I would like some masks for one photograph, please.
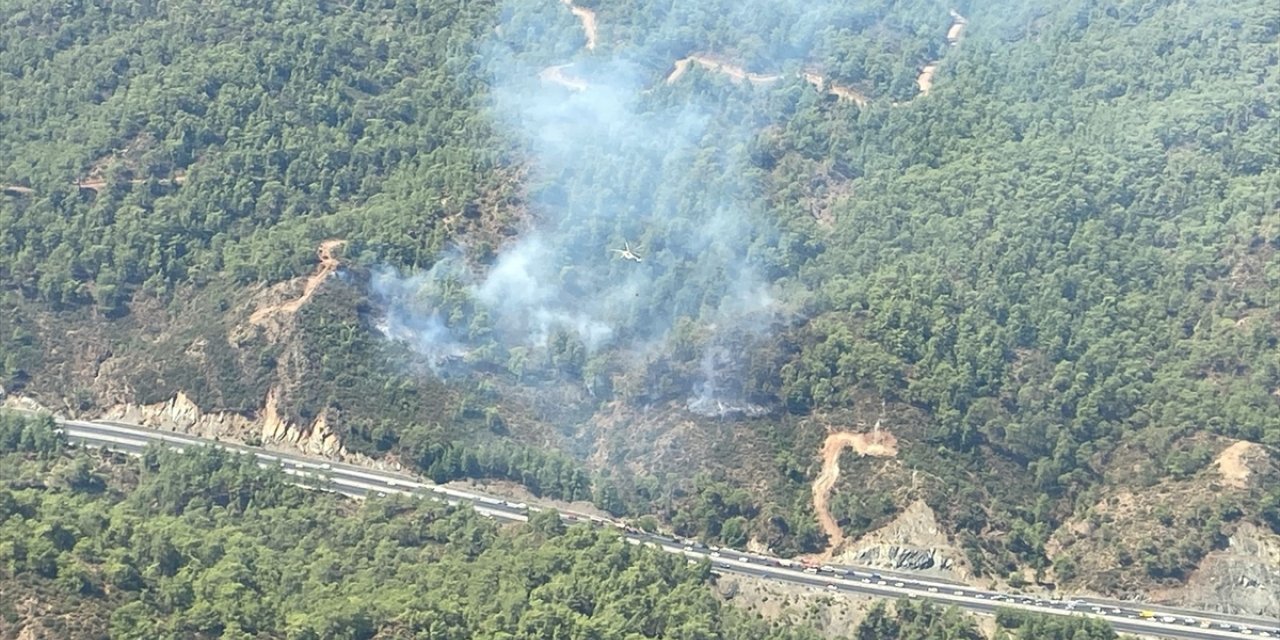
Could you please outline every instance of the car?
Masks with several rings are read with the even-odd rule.
[[[828,584],[826,588],[830,590],[836,590],[837,588],[838,587],[834,584]]]
[[[953,591],[953,595],[957,595],[958,596],[963,595],[963,591],[958,589]]]
[[[684,552],[685,551],[693,551],[693,550],[692,546],[687,545],[683,547]]]
[[[904,583],[900,582],[895,582],[894,585],[896,587],[904,587]]]
[[[870,578],[864,578],[866,577],[862,578],[861,577],[861,582],[870,584],[869,583],[871,582]]]
[[[719,558],[721,555],[718,551],[713,551],[710,555],[710,556],[715,558]]]
[[[882,586],[887,584],[886,581],[882,580],[878,580],[877,583],[878,585],[882,585]]]
[[[931,593],[937,593],[938,591],[939,590],[935,587],[929,587],[928,590]]]
[[[737,559],[741,562],[750,562],[750,561],[746,556],[741,556]]]
[[[812,567],[804,568],[804,572],[808,574],[815,574],[817,573],[817,569]]]

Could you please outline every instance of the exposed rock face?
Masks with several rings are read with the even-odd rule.
[[[1230,537],[1227,548],[1209,553],[1202,561],[1185,586],[1167,595],[1168,600],[1179,605],[1232,614],[1264,616],[1280,618],[1280,537],[1251,524],[1246,523],[1240,525]]]
[[[947,577],[962,578],[970,574],[964,565],[963,556],[952,544],[941,528],[932,509],[922,501],[916,501],[910,505],[891,523],[866,535],[848,546],[834,558],[837,562],[880,567],[888,569],[922,571],[934,573]]]
[[[346,450],[322,413],[309,425],[297,425],[283,418],[279,409],[279,391],[274,388],[269,391],[262,410],[258,416],[229,412],[204,412],[185,394],[180,392],[167,402],[148,405],[124,404],[111,407],[102,413],[101,418],[204,437],[243,442],[257,433],[264,447],[298,451],[302,453],[373,465],[375,461]]]
[[[953,567],[952,559],[940,553],[937,549],[892,545],[877,545],[858,551],[854,557],[854,563],[862,565],[877,566],[893,569],[921,571],[932,569],[948,571]]]

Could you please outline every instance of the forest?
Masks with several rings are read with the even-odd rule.
[[[205,408],[252,415],[275,388],[298,425],[326,416],[350,452],[405,460],[436,481],[467,477],[517,481],[545,497],[592,500],[613,514],[654,518],[684,534],[734,544],[754,539],[787,556],[826,548],[810,502],[816,452],[826,431],[891,417],[903,467],[934,474],[907,492],[902,475],[838,485],[833,514],[849,537],[874,529],[917,498],[929,503],[979,574],[1004,578],[1025,568],[1119,595],[1181,581],[1243,521],[1280,529],[1280,484],[1215,495],[1173,521],[1170,545],[1146,545],[1116,576],[1088,576],[1048,551],[1053,533],[1118,487],[1140,492],[1211,475],[1214,454],[1236,439],[1280,448],[1280,18],[1269,0],[1107,0],[865,3],[585,2],[599,29],[593,49],[576,16],[560,2],[247,2],[235,4],[21,0],[4,9],[0,61],[0,386],[78,413],[124,402],[163,402],[182,390]],[[273,286],[311,272],[318,243],[341,237],[343,267],[283,331],[243,327]],[[745,83],[698,65],[669,82],[677,60],[703,55],[777,80]],[[862,104],[813,89],[806,72],[866,96]],[[545,70],[562,65],[586,90],[547,83]],[[960,42],[947,42],[954,11],[967,20]],[[643,261],[620,260],[611,250],[634,245]],[[926,96],[918,76],[931,63],[937,70]]]
[[[222,638],[361,639],[375,638],[681,639],[748,638],[800,640],[820,637],[811,629],[771,624],[723,602],[712,593],[709,564],[687,565],[681,557],[625,543],[616,532],[583,524],[566,527],[553,510],[537,514],[526,524],[500,526],[465,507],[453,508],[397,496],[363,503],[290,485],[279,469],[258,467],[255,459],[211,448],[185,453],[154,449],[139,458],[68,448],[51,423],[0,412],[0,587],[7,595],[0,604],[0,638],[20,637],[23,626],[67,638]],[[851,638],[948,640],[978,638],[973,622],[956,612],[904,600],[890,608],[877,604]],[[1014,617],[1004,621],[1009,638],[1115,638],[1108,628],[1078,621]]]

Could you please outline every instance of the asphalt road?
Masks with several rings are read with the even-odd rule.
[[[570,522],[588,521],[600,526],[613,526],[631,542],[685,555],[692,561],[708,560],[715,572],[747,575],[839,593],[892,598],[904,597],[925,599],[988,615],[1003,607],[1057,615],[1091,616],[1106,619],[1118,632],[1189,640],[1260,638],[1280,638],[1280,620],[1265,620],[1140,604],[1090,600],[1054,600],[1016,594],[987,591],[952,582],[926,578],[912,574],[846,566],[803,567],[791,561],[734,550],[706,546],[691,540],[678,540],[629,528],[618,522],[574,512],[560,512]],[[364,468],[315,458],[214,441],[118,423],[57,420],[68,442],[138,455],[157,442],[178,449],[211,445],[255,456],[265,467],[278,465],[301,485],[359,498],[407,493],[455,505],[469,504],[483,516],[527,522],[529,513],[542,508],[423,482],[407,474]],[[1155,612],[1155,619],[1143,619],[1142,611]]]

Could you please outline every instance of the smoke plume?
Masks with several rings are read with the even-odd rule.
[[[775,304],[770,285],[760,274],[757,253],[769,248],[771,234],[751,206],[758,188],[745,150],[756,131],[717,101],[697,99],[663,85],[664,69],[634,61],[655,59],[653,47],[640,46],[603,53],[578,51],[572,61],[555,60],[570,13],[557,3],[541,22],[526,9],[512,9],[520,24],[504,26],[494,40],[484,50],[485,68],[491,74],[492,118],[517,140],[534,172],[529,182],[534,226],[483,268],[473,269],[458,253],[445,254],[428,273],[403,274],[387,268],[374,275],[373,290],[387,311],[381,330],[437,364],[452,359],[491,360],[501,365],[511,353],[547,353],[572,337],[588,357],[602,352],[661,353],[674,325],[691,321],[704,329],[696,379],[688,382],[687,408],[703,415],[760,414],[764,407],[747,402],[741,382],[730,379],[744,368],[736,337],[768,333]]]

